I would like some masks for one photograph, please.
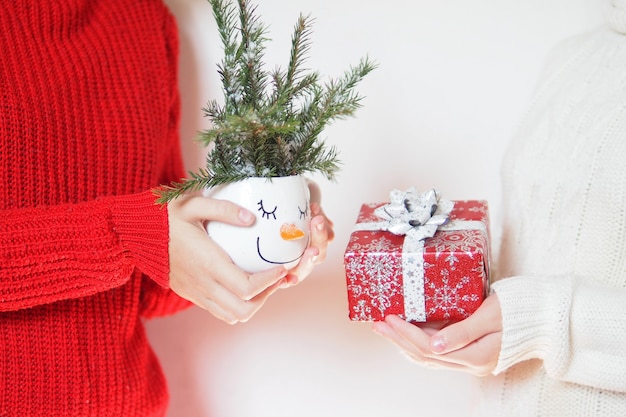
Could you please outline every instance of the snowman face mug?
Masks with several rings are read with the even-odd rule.
[[[296,266],[309,244],[310,202],[310,193],[305,179],[300,176],[261,178],[255,177],[205,190],[203,194],[208,197],[232,201],[255,214],[256,220],[251,227],[239,227],[215,221],[208,222],[207,231],[210,237],[226,251],[236,265],[250,273],[266,270],[278,265],[282,265],[289,269]]]

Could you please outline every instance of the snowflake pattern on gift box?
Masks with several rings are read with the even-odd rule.
[[[460,230],[458,231],[452,231],[440,232],[428,241],[428,245],[433,248],[437,253],[456,252],[462,252],[471,253],[480,247],[480,242],[484,239],[473,230]]]
[[[397,257],[392,253],[394,246],[389,239],[382,237],[378,239],[374,239],[366,243],[360,243],[354,242],[351,249],[362,253],[349,257],[345,265],[348,278],[348,290],[357,300],[353,308],[352,320],[365,321],[373,320],[372,308],[377,309],[382,317],[388,308],[392,306],[392,298],[402,293],[402,288],[398,281],[399,270]]]
[[[459,261],[458,254],[462,253],[469,258],[473,259],[476,254],[482,255],[481,247],[484,247],[484,237],[473,230],[462,230],[460,231],[449,231],[436,234],[429,242],[429,247],[435,251],[437,258],[444,256],[447,263],[452,270],[456,269],[456,265]]]
[[[430,316],[440,317],[443,319],[448,319],[452,317],[468,317],[470,314],[465,307],[469,303],[475,303],[480,301],[480,297],[474,293],[467,293],[465,287],[470,284],[471,280],[468,276],[464,275],[456,283],[452,283],[450,277],[450,271],[443,269],[439,271],[441,276],[438,284],[426,279],[425,285],[430,291],[427,292],[433,295],[426,295],[426,302],[430,307],[426,313]]]
[[[365,299],[359,299],[353,307],[352,310],[354,312],[353,321],[372,321],[372,310],[370,305]]]
[[[488,220],[488,206],[485,201],[463,200],[455,200],[455,211],[451,217],[452,219],[469,217],[474,219],[479,220],[487,224]],[[467,213],[471,213],[473,214],[467,217]],[[477,213],[480,216],[476,216]]]

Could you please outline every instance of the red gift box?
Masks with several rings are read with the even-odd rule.
[[[447,223],[436,231],[433,237],[422,240],[417,245],[406,236],[380,230],[369,230],[368,224],[373,226],[381,220],[373,211],[387,203],[367,204],[362,205],[355,230],[351,235],[344,256],[349,306],[349,318],[354,321],[382,321],[386,315],[395,314],[410,322],[419,322],[445,320],[460,320],[466,318],[478,308],[488,292],[489,280],[489,232],[488,207],[485,201],[469,200],[465,201],[455,201]]]

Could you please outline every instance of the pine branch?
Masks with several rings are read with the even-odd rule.
[[[218,65],[218,70],[224,91],[226,106],[227,111],[236,113],[238,109],[238,103],[243,95],[242,87],[239,81],[238,70],[236,64],[236,55],[238,48],[238,39],[236,27],[237,13],[233,5],[228,0],[208,0],[211,5],[224,51],[224,58],[221,64]]]
[[[267,86],[267,75],[263,70],[264,43],[268,40],[265,36],[266,29],[255,14],[257,9],[247,0],[239,0],[239,13],[241,42],[237,56],[238,64],[240,71],[240,82],[243,87],[244,94],[243,101],[249,108],[257,109],[259,104],[263,102],[265,90]]]
[[[331,121],[351,116],[361,105],[362,97],[354,91],[356,87],[376,66],[366,57],[340,77],[321,84],[318,72],[305,69],[304,64],[311,49],[312,17],[300,14],[292,33],[289,59],[286,71],[278,67],[270,72],[264,70],[263,60],[267,39],[266,27],[257,16],[257,8],[248,0],[210,0],[225,56],[217,67],[224,93],[224,105],[212,99],[203,109],[204,115],[210,119],[212,127],[200,133],[200,140],[204,146],[214,145],[207,155],[205,167],[188,178],[157,190],[158,202],[165,203],[186,193],[252,177],[271,177],[320,172],[329,179],[333,179],[340,165],[335,148],[326,146],[318,137]]]

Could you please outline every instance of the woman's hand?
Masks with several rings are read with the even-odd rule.
[[[282,267],[277,267],[254,274],[248,274],[235,265],[226,253],[213,241],[208,237],[205,227],[206,220],[213,220],[243,227],[250,226],[254,221],[254,214],[232,202],[207,198],[197,195],[188,195],[177,199],[169,203],[168,208],[170,241],[169,246],[170,278],[170,288],[180,296],[209,311],[216,317],[230,324],[247,321],[259,310],[271,294],[287,281],[287,271]]]
[[[294,285],[305,279],[313,270],[316,265],[322,263],[326,257],[328,243],[334,239],[333,223],[327,218],[319,204],[312,201],[310,205],[311,209],[312,217],[310,224],[310,242],[309,246],[305,251],[297,266],[290,270],[287,278],[283,286],[286,287]]]
[[[293,286],[305,279],[313,270],[316,265],[322,263],[326,257],[328,243],[334,239],[333,222],[327,218],[321,207],[321,191],[317,183],[309,179],[306,179],[310,194],[310,207],[311,211],[310,234],[310,243],[297,266],[290,270],[283,287]]]
[[[373,330],[398,346],[412,359],[423,366],[432,368],[458,370],[481,376],[489,375],[494,369],[497,363],[501,345],[501,311],[497,295],[493,294],[488,297],[474,314],[464,320],[448,325],[444,323],[425,323],[416,325],[408,323],[396,316],[388,316],[384,322],[377,322],[373,324]]]

